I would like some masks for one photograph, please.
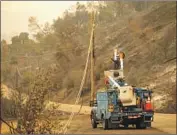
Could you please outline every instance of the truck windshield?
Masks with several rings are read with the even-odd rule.
[[[149,91],[145,90],[140,90],[136,92],[138,97],[139,96],[142,98],[148,98],[150,96],[151,98],[151,93],[150,95]]]
[[[109,101],[108,99],[109,104],[113,104],[116,105],[117,103],[117,94],[114,92],[108,92],[108,97]]]
[[[103,92],[104,93],[100,92],[102,93],[97,93],[97,100],[104,101],[108,100],[107,99],[107,93]]]
[[[150,93],[147,91],[143,93],[143,97],[146,98],[150,97]]]

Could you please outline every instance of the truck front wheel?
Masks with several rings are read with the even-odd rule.
[[[138,121],[136,125],[136,128],[139,129],[146,129],[146,125],[144,121],[142,120],[140,121]]]
[[[128,124],[125,124],[124,127],[125,128],[127,129],[129,126]]]
[[[106,130],[108,129],[108,121],[109,120],[105,119],[103,121],[103,129]]]
[[[92,117],[91,121],[92,123],[92,128],[97,128],[97,124],[94,118]]]

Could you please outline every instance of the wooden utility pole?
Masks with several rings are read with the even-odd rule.
[[[91,58],[91,104],[90,104],[92,107],[94,100],[95,89],[94,84],[95,86],[94,79],[94,56],[95,58],[94,53],[94,36],[95,22],[95,13],[93,10],[91,15],[92,29],[91,37],[92,35],[91,39],[92,43],[91,41],[91,56],[90,54]]]

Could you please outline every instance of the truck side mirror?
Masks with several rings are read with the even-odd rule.
[[[97,105],[97,100],[94,100],[93,106],[94,104],[94,106]]]
[[[97,100],[93,100],[95,101],[90,101],[90,107],[92,107],[96,105],[97,105]]]

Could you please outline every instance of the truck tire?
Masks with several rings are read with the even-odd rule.
[[[91,121],[92,125],[92,128],[97,128],[97,124],[94,118],[92,117]]]
[[[126,128],[127,129],[129,125],[128,124],[124,124],[124,128]]]
[[[151,128],[151,122],[148,122],[146,123],[147,127]]]
[[[92,128],[97,128],[96,117],[94,113],[95,112],[91,112],[91,120]]]
[[[138,123],[140,122],[136,123],[136,129],[140,129],[140,123]]]
[[[136,128],[139,129],[146,129],[146,127],[147,127],[145,122],[143,120],[139,121],[136,125]]]
[[[105,119],[103,121],[103,129],[106,130],[108,129],[108,121],[109,120]]]

